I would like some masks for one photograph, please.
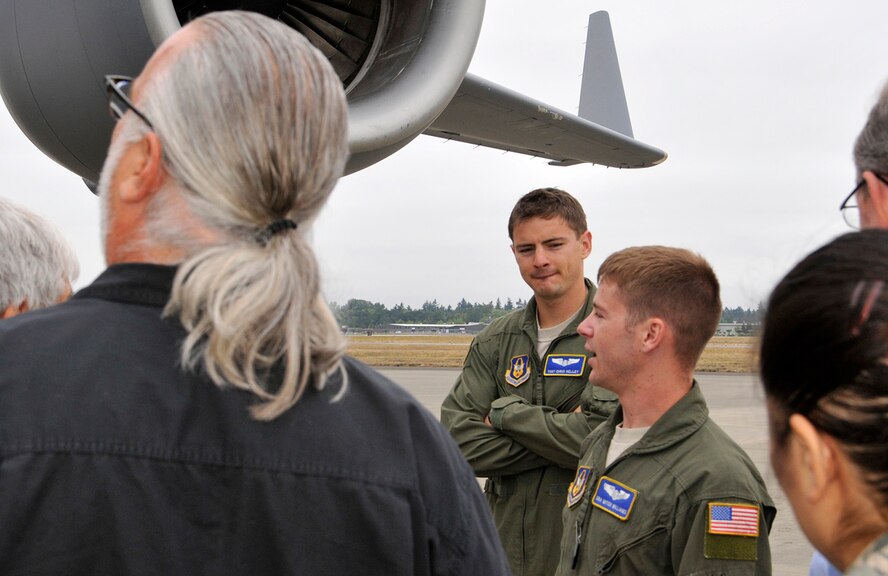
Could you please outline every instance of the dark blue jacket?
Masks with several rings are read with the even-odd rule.
[[[336,575],[505,574],[507,570],[502,550],[474,475],[443,428],[411,396],[374,371],[352,359],[345,360],[350,382],[342,399],[333,401],[342,384],[337,376],[320,392],[310,388],[296,406],[271,422],[256,422],[247,411],[255,397],[234,389],[224,389],[177,367],[178,343],[185,334],[178,322],[160,319],[176,269],[149,265],[113,266],[66,304],[0,322],[0,574],[263,574]]]

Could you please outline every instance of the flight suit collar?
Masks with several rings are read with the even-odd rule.
[[[564,330],[561,334],[574,334],[579,324],[592,312],[592,303],[596,289],[593,283],[588,279],[584,277],[584,281],[587,292],[587,297],[584,305],[581,311],[574,319]],[[537,322],[537,306],[535,297],[531,297],[525,308],[521,326],[523,331],[529,335],[535,343],[538,335]]]
[[[624,455],[652,453],[665,449],[682,441],[693,434],[705,424],[709,415],[706,403],[698,383],[694,379],[691,389],[674,405],[655,422],[641,440],[628,449]],[[606,428],[608,437],[604,440],[609,443],[613,435],[615,428],[623,419],[622,407],[618,407],[608,420]]]

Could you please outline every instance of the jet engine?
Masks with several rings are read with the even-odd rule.
[[[137,75],[156,47],[188,21],[211,11],[238,9],[262,13],[299,31],[325,54],[341,78],[348,95],[351,157],[347,171],[355,172],[392,154],[425,130],[450,102],[463,80],[480,33],[485,1],[481,0],[0,0],[0,95],[20,128],[43,153],[90,182],[98,180],[114,124],[108,114],[103,79],[106,74]]]

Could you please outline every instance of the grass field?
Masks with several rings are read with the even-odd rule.
[[[465,335],[384,335],[364,336],[349,336],[349,354],[371,365],[379,367],[440,367],[457,368],[461,366],[473,336]],[[697,367],[697,371],[716,372],[753,372],[755,367],[754,353],[756,348],[756,339],[752,337],[714,337],[707,346]]]

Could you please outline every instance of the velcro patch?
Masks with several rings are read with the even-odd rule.
[[[606,476],[602,476],[599,482],[592,500],[593,505],[624,521],[628,519],[633,507],[638,494],[636,490]]]
[[[704,557],[712,559],[741,560],[757,560],[757,541],[759,533],[759,508],[755,505],[714,502],[707,505],[707,520],[708,528],[704,538]]]
[[[708,506],[708,532],[712,534],[718,534],[738,536],[759,536],[759,510],[758,506],[743,504],[735,504],[711,502]]]
[[[567,503],[568,507],[572,507],[582,500],[586,487],[589,478],[591,473],[591,468],[587,466],[580,466],[577,470],[575,477],[568,490]]]
[[[567,354],[557,355],[551,354],[546,356],[544,371],[544,376],[582,376],[586,362],[586,355]]]
[[[510,386],[517,387],[529,379],[531,370],[529,364],[529,355],[525,354],[511,358],[509,369],[505,372],[505,380]]]

